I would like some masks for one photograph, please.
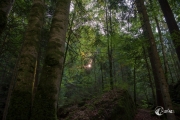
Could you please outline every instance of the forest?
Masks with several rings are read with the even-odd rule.
[[[0,0],[0,119],[5,120],[180,120],[180,22],[180,0]]]

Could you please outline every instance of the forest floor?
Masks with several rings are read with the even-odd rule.
[[[157,116],[153,115],[151,115],[151,110],[143,109],[138,109],[137,112],[136,116],[135,114],[135,119],[133,120],[159,120],[161,119]]]

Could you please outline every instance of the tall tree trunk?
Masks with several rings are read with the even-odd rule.
[[[37,91],[38,84],[40,80],[40,76],[42,69],[43,66],[41,65],[44,63],[45,53],[47,50],[47,45],[49,38],[48,40],[49,36],[49,31],[50,30],[45,30],[50,28],[49,26],[51,26],[46,24],[42,27],[44,27],[42,31],[42,34],[46,34],[48,35],[43,35],[40,41],[39,42],[39,46],[40,44],[38,53],[37,62],[36,60],[37,64],[35,78],[33,83],[32,96],[32,105],[33,107],[33,103],[36,91]],[[46,29],[45,28],[46,26]]]
[[[110,84],[112,90],[114,86],[113,76],[114,78],[113,73],[113,66],[112,53],[112,36],[113,32],[112,25],[111,14],[111,10],[109,11],[110,13],[109,19],[110,27],[110,40],[108,44],[109,48],[108,46],[108,52],[109,62],[110,76]]]
[[[57,114],[58,97],[61,80],[62,71],[64,58],[65,46],[66,32],[68,24],[69,9],[70,5],[70,0],[57,0],[57,4],[53,18],[50,33],[50,37],[48,45],[47,53],[45,59],[45,61],[40,79],[40,80],[37,91],[35,95],[33,107],[32,112],[31,120],[56,120],[57,118],[56,114]]]
[[[157,27],[158,32],[161,45],[162,49],[162,52],[164,64],[164,68],[165,76],[168,84],[168,73],[167,69],[168,71],[167,64],[167,60],[166,59],[164,46],[162,36],[161,31],[157,17],[155,15],[155,18],[154,16]]]
[[[153,83],[151,75],[150,68],[147,57],[145,48],[144,47],[143,45],[143,51],[144,57],[146,64],[146,69],[147,67],[149,81],[152,93],[153,100],[153,104],[154,106],[157,105],[156,100],[155,94],[153,86]],[[158,95],[160,94],[158,93],[157,93]]]
[[[173,45],[171,44],[173,44],[170,40],[170,45],[169,49],[171,54],[170,55],[172,59],[171,59],[173,62],[173,67],[174,65],[173,69],[174,68],[177,80],[178,81],[180,76],[179,71],[179,66],[178,62],[176,62],[177,59]]]
[[[174,79],[171,71],[170,66],[168,63],[168,60],[167,63],[169,71],[171,78],[171,82],[174,83]]]
[[[180,31],[176,22],[174,16],[167,0],[158,0],[160,5],[165,18],[167,24],[169,29],[169,31],[171,35],[171,37],[173,41],[176,51],[176,52],[178,56],[179,62],[180,60]]]
[[[64,73],[64,69],[67,55],[69,49],[69,45],[71,38],[72,40],[71,36],[73,33],[73,32],[72,28],[75,16],[75,14],[74,12],[71,20],[70,22],[69,20],[68,26],[69,24],[69,28],[67,40],[67,45],[65,51],[63,63],[62,73],[61,78],[62,79]],[[61,83],[60,82],[60,84],[61,84]]]
[[[112,54],[111,41],[109,39],[109,33],[111,36],[111,32],[109,32],[108,17],[108,6],[106,0],[105,3],[105,12],[106,26],[106,32],[108,45],[107,48],[109,64],[109,69],[110,83],[110,88],[113,89],[113,80],[112,65]]]
[[[120,64],[121,74],[122,81],[124,81],[124,75],[123,66],[121,65]]]
[[[170,54],[170,59],[172,60],[170,60],[173,67],[171,67],[175,70],[173,72],[175,75],[175,77],[178,82],[179,79],[179,74],[178,76],[179,70],[178,72],[177,66],[174,59],[175,59],[172,54],[172,51]]]
[[[22,45],[19,53],[18,56],[14,69],[12,73],[14,73],[12,75],[11,82],[10,82],[7,96],[5,106],[3,113],[3,117],[2,120],[6,120],[7,115],[8,111],[9,103],[10,105],[10,100],[13,90],[15,83],[15,81],[17,77],[17,72],[18,68],[19,64],[18,66],[20,58],[22,49],[23,47],[23,45]]]
[[[21,53],[17,74],[16,82],[12,94],[9,107],[8,109],[7,120],[28,120],[30,116],[31,106],[32,91],[34,76],[35,78],[35,73],[37,54],[38,44],[37,44],[41,37],[41,31],[43,23],[44,13],[44,4],[43,0],[34,0],[33,3],[30,13],[28,26],[26,32],[25,36],[24,40],[25,39]]]
[[[144,91],[143,91],[147,102],[149,103],[150,102],[148,96],[148,92],[146,88]],[[144,80],[143,86],[146,87],[145,84],[146,82]]]
[[[116,84],[118,82],[116,76],[116,70],[117,72],[115,65],[115,60],[112,60],[113,62],[112,61],[113,71],[114,83]]]
[[[1,35],[6,26],[7,22],[7,17],[9,14],[13,6],[15,0],[1,0],[0,3],[0,35]]]
[[[101,76],[101,80],[102,88],[102,92],[104,89],[104,81],[103,70],[102,63],[100,63]]]
[[[134,102],[136,106],[136,59],[135,57],[134,68],[134,72],[133,70],[134,78]]]
[[[157,90],[160,89],[159,91],[162,95],[164,106],[162,106],[166,109],[173,109],[172,104],[172,102],[169,93],[169,89],[166,80],[161,64],[160,59],[158,54],[156,45],[153,33],[149,22],[149,18],[147,14],[146,9],[144,5],[144,0],[135,0],[137,6],[138,12],[139,12],[142,25],[143,30],[145,37],[148,41],[147,41],[149,46],[148,47],[149,54],[150,58],[151,65],[153,70],[154,78],[155,78],[156,88]],[[166,114],[168,119],[169,120],[174,120],[176,119],[174,113],[172,114]],[[160,104],[162,103],[158,103],[158,105]],[[157,97],[158,99],[158,96]]]

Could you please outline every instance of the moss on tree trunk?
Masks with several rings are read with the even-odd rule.
[[[43,0],[34,0],[31,11],[30,12],[29,21],[25,36],[25,40],[22,51],[21,52],[21,56],[19,61],[17,74],[16,83],[13,90],[11,98],[7,116],[7,120],[27,120],[30,118],[30,114],[32,102],[32,94],[33,80],[34,80],[37,55],[37,51],[38,47],[37,42],[40,40],[41,36],[41,31],[43,23],[44,13],[44,5]]]
[[[32,115],[31,120],[56,120],[57,118],[57,111],[58,93],[61,79],[61,75],[64,57],[65,40],[66,36],[66,32],[68,21],[70,2],[70,0],[58,0],[57,6],[54,14],[51,26],[50,34],[50,38],[48,46],[47,54],[45,58],[45,62],[44,65],[40,79],[40,83],[39,83],[37,91],[35,95],[32,112]]]

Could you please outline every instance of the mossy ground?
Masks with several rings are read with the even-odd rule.
[[[86,101],[84,105],[82,106],[75,105],[67,108],[61,109],[59,109],[58,116],[60,120],[133,120],[136,110],[134,103],[127,91],[123,90],[113,90],[106,93],[101,96],[96,98],[89,101]]]

